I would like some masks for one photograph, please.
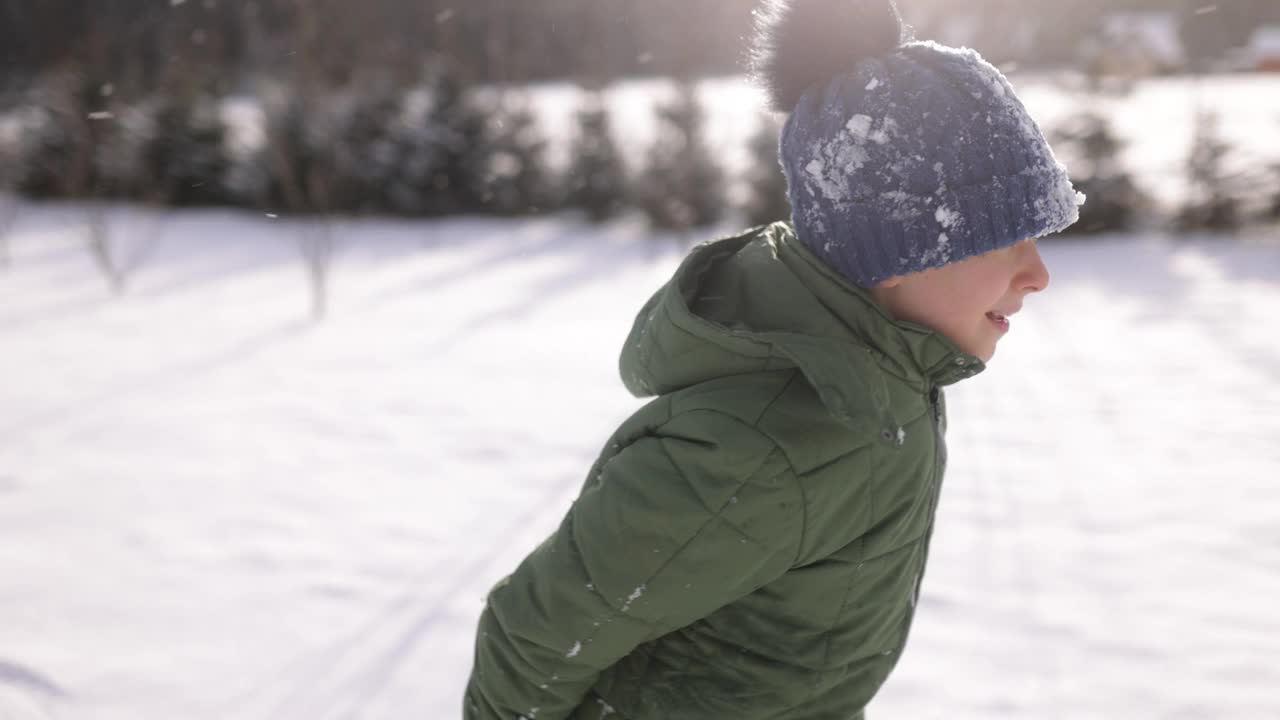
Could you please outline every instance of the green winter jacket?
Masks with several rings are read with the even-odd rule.
[[[607,720],[848,720],[858,717],[900,657],[914,613],[945,462],[943,386],[982,371],[983,364],[931,330],[889,318],[865,292],[849,285],[802,247],[787,224],[778,223],[697,247],[640,313],[620,358],[623,382],[637,396],[657,396],[618,428],[589,473],[581,493],[556,532],[492,590],[479,624],[473,672],[463,705],[466,719]]]

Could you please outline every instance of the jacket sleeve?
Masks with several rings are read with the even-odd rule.
[[[464,716],[468,720],[532,718],[550,720],[565,718],[580,704],[601,673],[642,643],[684,626],[753,591],[787,571],[798,554],[803,532],[804,505],[786,460],[772,442],[745,423],[715,411],[701,410],[681,414],[602,461],[555,533],[491,591],[479,625],[474,666],[465,701]]]

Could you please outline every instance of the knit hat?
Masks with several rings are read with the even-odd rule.
[[[769,0],[760,16],[755,67],[775,110],[790,113],[781,134],[780,153],[798,238],[813,252],[859,287],[871,287],[885,279],[938,267],[1062,229],[1075,222],[1084,196],[1078,193],[1006,78],[973,50],[908,40],[893,0]]]

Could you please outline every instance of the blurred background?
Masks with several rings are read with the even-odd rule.
[[[659,228],[705,227],[735,212],[751,223],[788,216],[773,161],[776,128],[754,97],[735,92],[752,23],[751,0],[610,2],[489,0],[467,3],[379,0],[354,11],[343,2],[123,1],[99,8],[72,0],[0,5],[0,128],[1,188],[26,199],[118,199],[151,207],[225,206],[301,215],[535,215],[577,209],[598,220],[637,209]],[[1263,140],[1280,130],[1272,77],[1280,64],[1280,5],[1262,0],[1235,0],[1218,4],[1164,0],[1074,3],[919,0],[902,8],[918,37],[976,48],[1018,81],[1085,193],[1095,195],[1075,233],[1095,233],[1155,225],[1179,231],[1231,230],[1280,218],[1280,168]],[[638,87],[650,88],[654,101],[623,103],[619,97]],[[105,269],[119,285],[127,271],[104,257]],[[1155,136],[1138,128],[1158,117],[1162,132]]]
[[[0,656],[0,718],[458,718],[476,621],[487,589],[560,522],[600,444],[637,405],[616,380],[615,359],[635,313],[694,243],[790,215],[775,152],[781,120],[743,74],[756,3],[751,0],[115,0],[0,0]],[[1280,488],[1280,4],[1272,0],[901,0],[916,37],[975,48],[1007,74],[1088,201],[1077,225],[1040,243],[1054,278],[1049,292],[1030,300],[989,371],[950,390],[952,463],[911,650],[870,711],[881,718],[1280,718]]]

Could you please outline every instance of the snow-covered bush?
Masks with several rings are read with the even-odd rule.
[[[780,124],[774,114],[760,113],[759,127],[749,140],[750,163],[746,172],[748,192],[742,209],[749,225],[758,225],[783,220],[790,220],[791,209],[787,193],[786,181],[781,167],[778,148]]]
[[[1150,198],[1137,184],[1130,172],[1120,164],[1122,142],[1113,131],[1109,118],[1094,111],[1085,111],[1069,117],[1051,134],[1058,150],[1067,158],[1074,186],[1088,198],[1080,210],[1079,221],[1063,232],[1067,234],[1087,234],[1125,231],[1133,228],[1151,205]]]
[[[584,210],[590,219],[600,222],[616,215],[628,206],[630,201],[625,168],[611,129],[609,112],[599,91],[586,94],[583,107],[577,112],[578,129],[570,147],[571,162],[568,172],[565,204],[569,207]]]
[[[526,101],[519,105],[499,108],[488,125],[485,142],[487,159],[486,170],[482,177],[481,200],[486,211],[502,215],[534,214],[551,210],[558,204],[560,194],[546,165],[545,152],[548,143]]]
[[[1224,230],[1235,229],[1242,223],[1241,198],[1238,176],[1226,170],[1226,161],[1233,148],[1219,133],[1217,113],[1202,110],[1195,118],[1195,132],[1187,162],[1188,182],[1188,195],[1176,219],[1177,226],[1184,230]]]
[[[33,197],[96,197],[103,191],[99,168],[101,151],[110,143],[115,132],[116,103],[108,86],[94,81],[86,74],[73,67],[51,72],[37,78],[17,116],[20,149],[13,185],[18,192]]]
[[[380,182],[384,179],[381,166],[372,160],[385,140],[399,99],[380,92],[365,93],[351,92],[328,94],[281,85],[265,85],[258,96],[262,112],[263,135],[259,144],[231,173],[231,186],[259,208],[297,215],[330,215],[336,213],[376,212],[382,209]]]
[[[429,69],[426,81],[414,93],[397,129],[397,146],[404,163],[396,168],[396,190],[400,206],[414,214],[435,216],[481,212],[484,180],[489,170],[488,150],[485,143],[487,119],[474,93],[465,83],[459,71],[447,62],[435,62]]]
[[[321,113],[325,130],[330,137],[325,144],[332,152],[332,176],[330,180],[330,209],[350,213],[380,213],[390,210],[385,189],[393,172],[393,166],[399,161],[392,132],[394,121],[402,106],[402,98],[393,88],[384,84],[374,83],[358,87],[354,87],[339,96],[328,98]]]
[[[6,268],[10,265],[9,242],[9,229],[17,213],[17,201],[12,195],[15,189],[21,145],[21,127],[16,116],[10,113],[0,112],[0,269]],[[8,107],[11,103],[0,100],[0,107]]]
[[[22,154],[24,129],[17,108],[20,104],[11,97],[0,95],[0,194],[15,192],[19,176],[19,164]]]
[[[336,161],[331,132],[326,132],[332,113],[326,111],[319,96],[300,93],[292,89],[276,87],[261,96],[264,113],[264,141],[255,160],[263,170],[255,201],[260,208],[284,211],[291,214],[327,214],[332,211],[329,188]]]
[[[1272,221],[1280,221],[1280,163],[1270,165],[1270,172],[1269,191],[1270,195],[1265,212],[1265,219]]]
[[[153,197],[155,188],[159,183],[159,179],[147,162],[148,146],[155,142],[156,123],[154,102],[138,102],[118,105],[112,111],[112,131],[95,153],[95,163],[101,179],[99,186],[100,194],[105,197],[161,202],[166,201],[165,197]]]
[[[1273,222],[1280,221],[1280,158],[1268,163],[1266,177],[1263,183],[1262,192],[1264,197],[1262,214],[1264,221]],[[1276,127],[1279,132],[1280,127]]]
[[[640,204],[655,227],[678,230],[709,225],[720,219],[725,208],[725,198],[722,173],[712,158],[703,138],[703,111],[692,83],[680,83],[675,99],[658,107],[657,139],[649,151],[647,166],[641,183]]]
[[[285,86],[269,86],[260,93],[263,135],[250,151],[235,150],[238,159],[230,174],[230,184],[239,198],[252,198],[253,205],[296,213],[387,213],[411,216],[436,216],[485,211],[486,178],[495,178],[486,114],[456,72],[443,65],[431,64],[424,81],[411,89],[360,82],[341,92],[324,95]],[[525,183],[524,174],[501,178]],[[504,189],[503,200],[519,205]],[[498,163],[497,170],[510,169]]]
[[[13,187],[27,196],[93,199],[120,198],[164,205],[207,205],[228,203],[223,181],[227,166],[224,144],[225,129],[220,118],[221,97],[167,86],[142,101],[122,97],[111,83],[100,83],[82,70],[67,69],[38,78],[13,120],[18,134]]]
[[[411,216],[437,216],[484,211],[485,177],[491,174],[487,115],[455,69],[439,61],[428,65],[423,79],[416,87],[394,90],[385,88],[370,98],[349,101],[351,108],[334,113],[327,132],[335,149],[336,170],[364,196],[357,209]]]
[[[432,201],[432,193],[437,192],[435,185],[441,164],[438,138],[448,134],[438,132],[431,125],[432,94],[424,87],[418,87],[402,96],[396,114],[390,118],[384,141],[372,149],[371,167],[375,169],[382,189],[381,200],[386,211],[399,215],[419,216],[443,213],[448,203]]]
[[[226,130],[220,114],[221,99],[210,94],[167,91],[153,98],[141,109],[129,109],[119,122],[122,133],[107,151],[118,156],[110,171],[104,173],[112,183],[127,182],[128,195],[135,199],[171,206],[224,205],[232,200],[225,185],[229,162],[225,145]]]

